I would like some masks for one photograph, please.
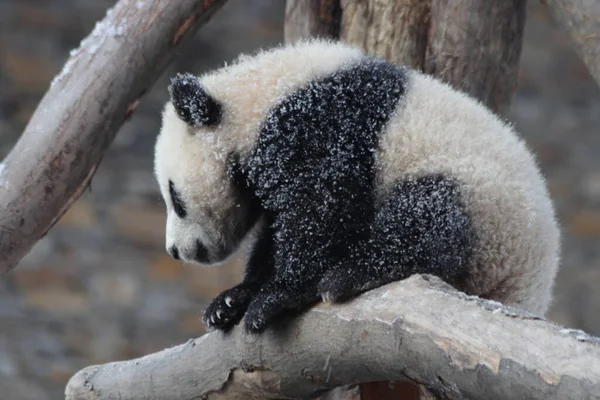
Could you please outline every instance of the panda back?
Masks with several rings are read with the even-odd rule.
[[[495,299],[542,314],[546,311],[550,301],[552,286],[558,265],[559,253],[559,231],[545,182],[531,153],[516,132],[478,101],[433,78],[415,71],[409,71],[405,96],[380,138],[377,156],[377,194],[381,199],[397,182],[412,177],[440,173],[460,183],[462,196],[475,227],[477,240],[472,264],[461,288],[469,293]]]

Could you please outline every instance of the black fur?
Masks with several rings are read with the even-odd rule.
[[[328,299],[339,301],[347,300],[363,292],[407,277],[415,273],[424,273],[436,275],[450,284],[456,284],[469,264],[475,244],[475,236],[473,226],[462,199],[459,182],[439,174],[423,176],[398,182],[384,200],[370,225],[370,236],[366,242],[353,248],[346,260],[327,271],[318,286],[318,291]]]
[[[172,78],[169,88],[170,99],[177,113],[183,121],[192,126],[197,127],[202,125],[209,126],[219,124],[222,114],[222,105],[208,93],[197,78],[193,75],[188,73],[181,73]]]
[[[234,184],[236,191],[234,195],[239,202],[249,205],[245,219],[241,221],[234,217],[231,222],[236,224],[236,236],[241,238],[262,216],[263,220],[258,228],[257,237],[246,265],[244,278],[242,282],[234,287],[223,292],[213,300],[206,309],[202,318],[205,325],[210,328],[216,328],[226,331],[238,323],[243,316],[251,299],[258,291],[263,283],[268,280],[274,273],[273,241],[274,235],[272,224],[273,220],[269,213],[265,213],[258,198],[253,193],[241,169],[239,157],[231,153],[228,157],[228,175]],[[226,299],[230,298],[229,305]],[[227,253],[232,253],[228,249]]]
[[[195,251],[195,255],[194,259],[198,262],[201,263],[205,263],[209,261],[209,257],[208,250],[204,244],[199,240],[197,240],[196,243]]]
[[[257,196],[263,208],[273,219],[270,233],[264,233],[254,249],[254,261],[249,263],[244,282],[215,299],[205,314],[210,316],[223,309],[224,297],[233,294],[240,306],[211,325],[225,330],[238,322],[245,311],[245,329],[260,333],[286,310],[303,310],[323,297],[339,300],[349,299],[364,291],[418,272],[435,273],[449,280],[457,278],[468,264],[473,237],[470,222],[463,205],[458,183],[442,176],[427,176],[396,183],[379,207],[375,205],[375,159],[380,136],[391,116],[400,107],[407,81],[406,71],[385,62],[369,59],[313,82],[293,93],[271,110],[258,137],[254,151],[242,168],[253,194]]]
[[[178,217],[183,219],[187,216],[187,212],[185,204],[181,197],[179,193],[175,188],[173,182],[169,179],[169,192],[171,200],[174,210]]]
[[[270,112],[260,133],[255,150],[246,166],[250,183],[266,209],[274,214],[276,275],[259,292],[249,306],[246,317],[246,327],[252,331],[261,331],[283,310],[303,308],[319,299],[317,285],[327,269],[341,262],[348,251],[368,238],[368,223],[374,215],[374,158],[380,132],[398,106],[405,89],[406,77],[404,71],[384,62],[368,60],[313,82],[289,96]]]
[[[272,221],[268,219],[261,226],[259,232],[246,266],[244,278],[241,283],[223,292],[214,299],[206,309],[203,316],[203,321],[206,326],[227,331],[241,320],[252,298],[258,291],[263,283],[271,278],[275,272],[273,261],[273,243],[274,233],[272,229]]]

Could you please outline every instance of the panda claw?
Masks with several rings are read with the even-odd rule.
[[[206,326],[211,326],[219,330],[227,331],[237,324],[245,314],[248,304],[256,290],[255,288],[243,283],[239,285],[223,292],[215,298],[214,298],[205,311],[203,320]]]

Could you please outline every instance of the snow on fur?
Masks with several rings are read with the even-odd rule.
[[[547,312],[559,258],[559,236],[552,205],[542,177],[530,152],[511,128],[475,100],[428,76],[363,55],[359,50],[339,43],[312,40],[240,57],[235,63],[196,78],[182,73],[186,85],[203,90],[173,92],[163,114],[163,125],[156,145],[155,172],[167,206],[167,249],[175,248],[184,261],[198,262],[198,248],[207,247],[211,266],[223,262],[237,250],[249,246],[245,280],[215,298],[205,312],[204,321],[209,327],[227,330],[244,318],[249,331],[261,332],[289,311],[298,312],[321,300],[336,301],[348,300],[367,290],[418,273],[434,273],[468,294],[487,297],[540,314]],[[171,180],[188,210],[182,219],[173,212],[168,186]],[[210,124],[202,123],[211,104],[219,106],[219,119]]]

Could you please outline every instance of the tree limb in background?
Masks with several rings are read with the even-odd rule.
[[[600,0],[542,0],[542,3],[546,5],[550,11],[554,19],[563,30],[568,33],[573,42],[577,54],[584,62],[597,83],[600,85]]]
[[[0,274],[9,271],[55,223],[86,188],[96,168],[119,128],[133,113],[141,95],[151,86],[175,55],[176,51],[226,0],[180,0],[173,2],[158,0],[120,0],[73,53],[42,99],[19,140],[4,161],[0,174]]]
[[[66,400],[217,399],[248,399],[301,398],[349,383],[410,380],[424,384],[441,398],[460,399],[600,399],[600,340],[579,331],[568,330],[519,310],[458,292],[433,276],[415,275],[408,279],[373,290],[346,304],[336,305],[320,304],[299,317],[284,322],[275,334],[269,330],[257,336],[243,334],[243,323],[227,334],[213,332],[185,344],[137,359],[88,367],[71,378],[66,389]]]

